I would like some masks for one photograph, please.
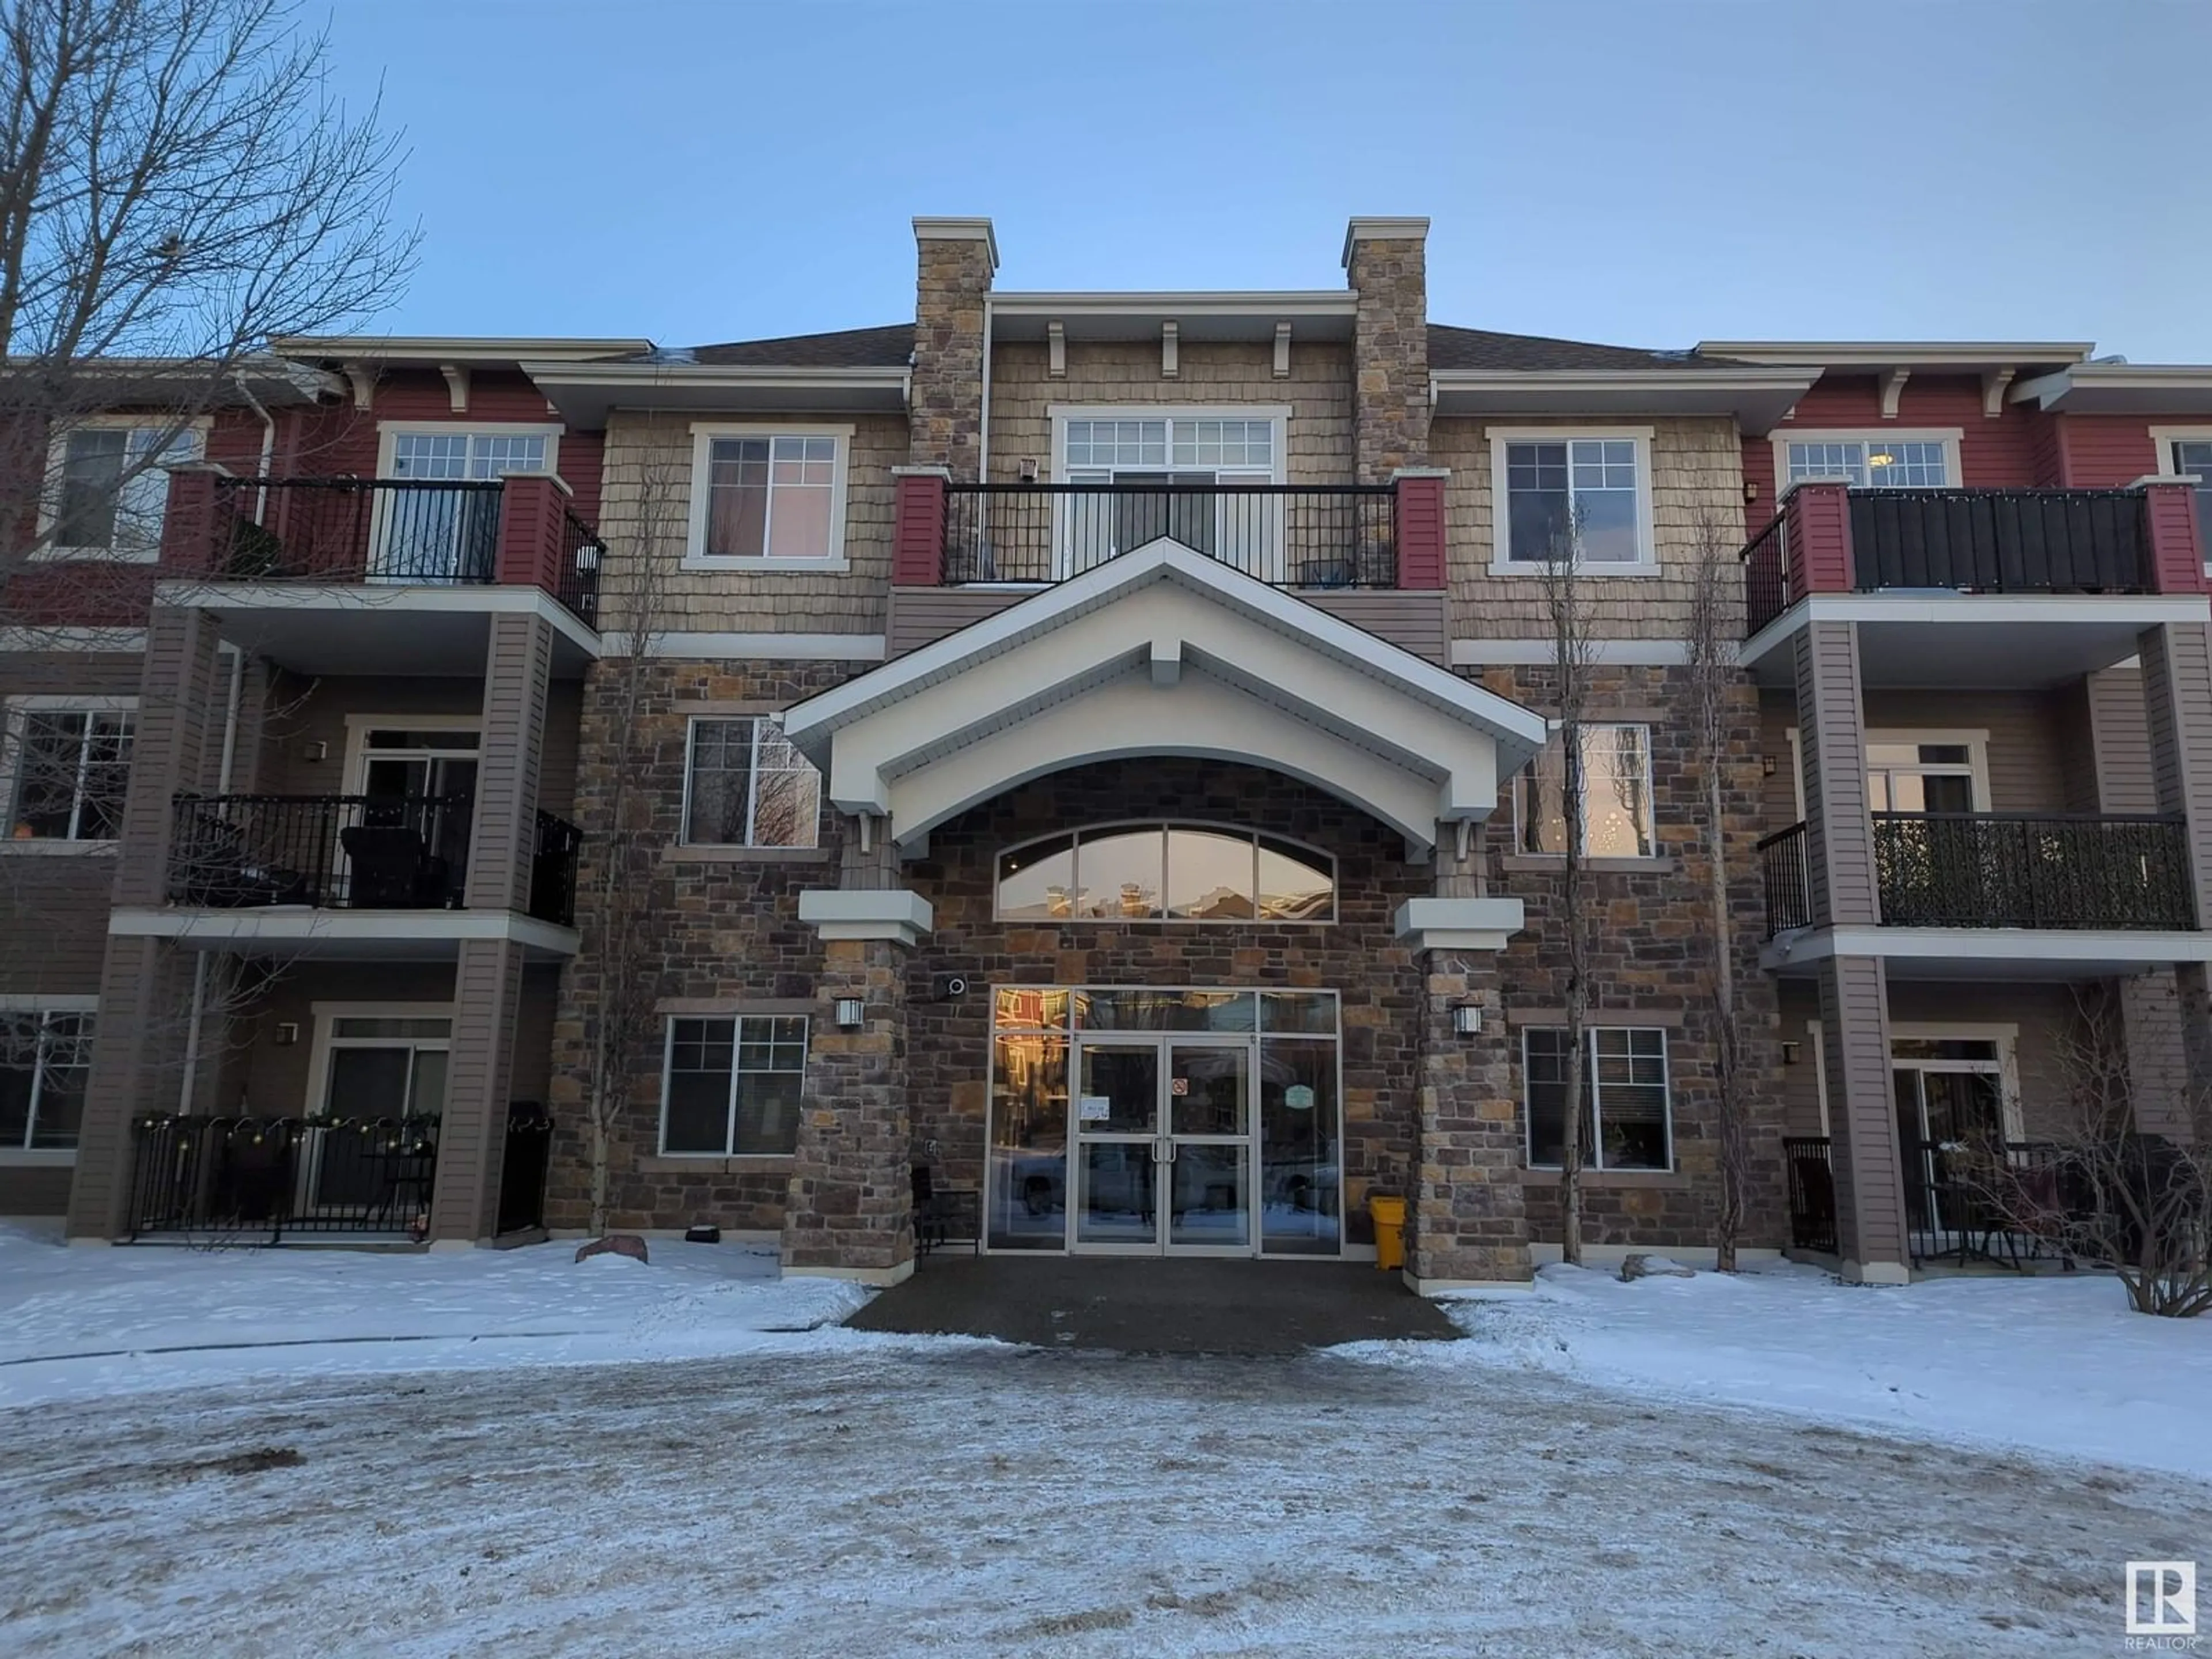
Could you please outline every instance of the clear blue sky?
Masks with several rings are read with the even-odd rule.
[[[1431,316],[1463,325],[1666,348],[1710,337],[2091,338],[2138,362],[2212,362],[2212,170],[2206,155],[2212,0],[1571,1],[1412,4],[1123,0],[975,4],[789,0],[334,0],[337,88],[354,100],[376,84],[410,149],[402,201],[427,238],[410,297],[385,323],[397,331],[643,335],[670,345],[878,324],[911,317],[913,214],[989,214],[997,223],[1005,289],[1334,288],[1344,220],[1352,212],[1429,215]]]

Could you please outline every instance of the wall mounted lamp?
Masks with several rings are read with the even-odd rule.
[[[1473,1036],[1480,1033],[1482,1029],[1482,1009],[1479,1005],[1464,1004],[1455,1006],[1452,1011],[1453,1029],[1455,1034],[1462,1036]]]
[[[859,998],[842,998],[836,1000],[835,1005],[835,1022],[840,1030],[852,1030],[860,1029],[864,1020],[864,1004]]]

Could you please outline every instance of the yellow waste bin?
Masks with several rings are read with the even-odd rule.
[[[1403,1232],[1407,1216],[1407,1200],[1400,1196],[1372,1196],[1368,1199],[1367,1207],[1373,1224],[1376,1247],[1376,1266],[1382,1270],[1402,1268],[1404,1261]]]

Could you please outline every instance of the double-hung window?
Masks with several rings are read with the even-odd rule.
[[[1067,492],[1058,501],[1054,568],[1001,568],[1003,580],[1072,575],[1164,537],[1264,579],[1283,579],[1283,498],[1266,488],[1282,482],[1285,410],[1260,406],[1243,410],[1068,411],[1059,414],[1059,479],[1066,485],[1099,488]]]
[[[196,426],[179,429],[172,423],[131,424],[101,419],[77,425],[56,439],[49,462],[48,507],[51,556],[153,562],[159,555],[169,486],[167,466],[195,459],[201,453],[202,434]]]
[[[1496,531],[1499,568],[1529,568],[1571,558],[1577,564],[1607,571],[1648,570],[1653,567],[1648,433],[1632,432],[1582,434],[1528,432],[1493,434],[1493,489],[1499,520]]]
[[[1580,1139],[1586,1167],[1601,1170],[1663,1170],[1671,1168],[1671,1121],[1666,1030],[1661,1028],[1604,1026],[1589,1028],[1583,1073]],[[1528,1027],[1523,1030],[1523,1065],[1528,1161],[1531,1167],[1557,1167],[1563,1158],[1571,1043],[1565,1027]]]
[[[788,741],[779,725],[765,716],[728,719],[699,717],[690,722],[684,839],[687,845],[762,848],[812,848],[817,844],[820,814],[820,774]]]
[[[805,1015],[670,1018],[665,1039],[661,1149],[665,1154],[705,1156],[787,1155],[794,1152],[807,1050],[808,1021]]]
[[[757,568],[842,568],[846,480],[850,427],[787,429],[695,426],[693,497],[688,561],[713,568],[743,564]]]
[[[12,843],[105,842],[118,838],[131,763],[135,715],[129,707],[107,703],[70,708],[42,698],[9,711],[1,774],[7,789],[8,836]]]
[[[13,1007],[0,1011],[0,1157],[10,1152],[49,1152],[72,1150],[77,1144],[94,1016],[87,1007]]]
[[[1644,858],[1656,855],[1651,792],[1650,735],[1648,726],[1627,724],[1586,724],[1579,727],[1583,805],[1582,854],[1591,858]],[[1516,782],[1517,850],[1528,854],[1565,854],[1569,824],[1562,740],[1556,738]]]
[[[1780,478],[1784,487],[1811,480],[1844,479],[1859,488],[1942,489],[1957,485],[1956,434],[1936,432],[1886,434],[1854,434],[1830,432],[1777,438]]]

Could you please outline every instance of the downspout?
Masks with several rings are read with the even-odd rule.
[[[201,951],[196,957],[182,1073],[177,1110],[179,1116],[190,1115],[194,1101],[197,1073],[201,1054],[205,1003],[210,975],[209,953]],[[231,655],[231,672],[218,775],[218,795],[230,793],[242,697],[244,653],[234,646],[226,647]]]
[[[241,369],[234,377],[239,392],[262,422],[263,435],[258,464],[255,523],[264,526],[268,490],[266,483],[273,460],[276,435],[276,425],[273,417],[250,389]],[[228,752],[227,748],[224,767],[224,780],[227,789],[228,769]]]

